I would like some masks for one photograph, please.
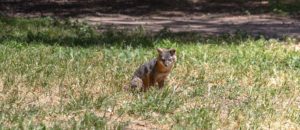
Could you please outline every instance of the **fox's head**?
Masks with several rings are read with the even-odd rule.
[[[162,65],[167,68],[172,67],[176,61],[176,50],[174,49],[169,49],[157,48],[158,54],[158,63]]]

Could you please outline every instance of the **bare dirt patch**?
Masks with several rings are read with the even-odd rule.
[[[196,3],[189,5],[184,4],[180,5],[174,4],[167,4],[151,2],[130,0],[128,1],[123,0],[111,2],[109,2],[102,0],[93,0],[86,2],[71,0],[61,1],[55,0],[34,2],[10,1],[8,0],[0,3],[0,9],[3,10],[3,14],[10,16],[33,17],[50,16],[62,18],[71,18],[86,22],[93,25],[101,25],[97,28],[102,31],[112,27],[116,29],[133,29],[142,25],[147,32],[157,32],[165,28],[167,28],[174,32],[194,32],[203,35],[217,35],[225,33],[236,33],[237,31],[246,32],[255,36],[259,36],[262,35],[268,38],[282,38],[286,36],[290,36],[300,38],[300,20],[297,12],[294,16],[287,15],[283,17],[276,15],[272,15],[271,9],[268,1],[263,0],[259,1],[250,1],[245,3],[241,2],[212,2],[204,1],[197,4]]]
[[[94,25],[101,25],[99,30],[104,30],[109,27],[113,27],[119,29],[132,29],[141,26],[147,31],[153,32],[157,32],[167,27],[171,32],[196,32],[205,35],[218,35],[226,33],[232,34],[238,32],[245,32],[251,34],[255,36],[263,35],[268,38],[281,38],[286,36],[290,36],[300,38],[300,22],[299,20],[286,17],[273,16],[269,14],[251,15],[239,15],[217,14],[208,14],[210,15],[198,14],[188,15],[188,14],[177,16],[168,17],[157,14],[156,15],[146,16],[139,16],[117,15],[110,15],[88,16],[83,17],[78,19]]]

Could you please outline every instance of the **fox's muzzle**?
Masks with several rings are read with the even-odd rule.
[[[164,67],[169,67],[174,63],[171,61],[165,61],[163,64],[166,66]]]

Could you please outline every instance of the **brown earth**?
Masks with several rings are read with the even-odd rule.
[[[157,32],[162,29],[167,28],[174,32],[195,32],[205,36],[208,35],[217,35],[225,33],[234,33],[237,31],[246,32],[255,36],[263,35],[268,38],[282,38],[286,36],[291,36],[300,38],[300,22],[299,15],[291,17],[290,15],[279,16],[269,12],[269,8],[267,1],[262,0],[245,3],[231,2],[219,3],[205,2],[198,4],[179,6],[164,5],[156,3],[143,2],[132,0],[121,0],[109,2],[105,0],[92,0],[85,2],[77,0],[42,0],[39,2],[25,2],[21,0],[12,1],[10,0],[5,0],[0,3],[0,8],[2,15],[28,17],[38,17],[51,16],[61,18],[66,18],[77,19],[93,25],[99,25],[98,28],[101,31],[111,27],[118,29],[133,29],[142,25],[146,31],[153,32]]]
[[[255,36],[262,35],[266,37],[273,38],[279,38],[287,36],[292,36],[300,38],[300,22],[299,20],[286,17],[273,16],[269,14],[249,15],[239,15],[217,14],[212,14],[206,15],[200,14],[183,14],[180,12],[174,12],[182,15],[176,15],[171,17],[158,14],[153,15],[149,16],[141,16],[115,15],[86,16],[79,19],[88,23],[96,25],[101,25],[101,29],[105,29],[108,27],[115,27],[119,29],[132,29],[141,26],[146,30],[152,32],[157,32],[163,29],[163,28],[167,28],[173,32],[195,32],[200,33],[204,35],[217,35],[225,33],[234,33],[237,31],[246,32]]]

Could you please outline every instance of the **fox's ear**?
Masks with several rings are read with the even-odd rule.
[[[157,51],[160,55],[163,51],[163,49],[161,48],[157,48]]]
[[[174,49],[170,49],[169,51],[171,55],[174,55],[176,52],[176,50]]]

